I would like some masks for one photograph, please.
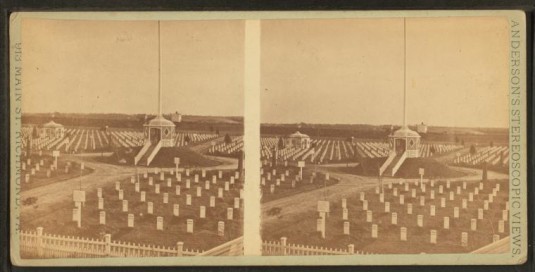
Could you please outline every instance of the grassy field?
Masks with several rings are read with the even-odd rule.
[[[112,235],[112,239],[137,243],[152,244],[167,246],[175,246],[178,241],[184,242],[184,247],[188,249],[207,250],[225,242],[241,236],[243,232],[243,199],[238,210],[233,208],[233,220],[227,220],[227,208],[234,207],[234,198],[240,196],[240,191],[243,187],[242,181],[237,180],[233,185],[229,185],[229,191],[223,190],[223,198],[218,198],[218,188],[224,188],[224,182],[229,180],[234,171],[223,171],[223,179],[217,179],[216,184],[212,184],[212,175],[218,175],[217,171],[207,171],[206,178],[202,178],[200,171],[191,172],[189,178],[182,172],[182,181],[177,181],[176,177],[167,173],[163,181],[159,181],[159,175],[151,174],[146,179],[140,174],[140,191],[146,191],[146,202],[140,202],[140,193],[135,191],[135,187],[130,178],[120,181],[120,186],[124,193],[124,199],[128,201],[128,212],[122,212],[122,202],[119,198],[119,193],[115,189],[115,184],[110,184],[102,189],[106,214],[106,225],[99,225],[98,199],[96,190],[86,193],[86,202],[82,211],[82,228],[77,228],[76,223],[72,221],[72,216],[74,205],[65,207],[39,218],[27,218],[22,213],[21,226],[25,229],[34,229],[39,226],[43,227],[45,232],[53,234],[98,238],[107,233]],[[218,221],[225,221],[225,236],[218,236],[217,231]],[[194,219],[194,234],[186,232],[186,219]],[[134,228],[127,228],[127,216],[130,212],[135,215]],[[164,221],[164,230],[156,230],[156,216],[162,216]],[[206,219],[200,218],[200,206],[206,206]],[[179,216],[173,216],[173,204],[179,204]],[[148,214],[147,206],[149,201],[153,202],[153,214]],[[190,206],[186,205],[186,194],[191,194],[192,202]],[[210,207],[210,196],[215,196],[215,207]],[[202,196],[196,197],[197,187],[202,187]],[[164,205],[163,200],[164,193],[168,193],[168,203]],[[194,174],[199,174],[199,183],[194,182]],[[210,188],[206,190],[205,185],[206,180],[210,180]],[[180,195],[176,195],[176,185],[181,187]],[[155,192],[156,183],[160,185],[160,193]],[[171,187],[167,187],[167,178],[171,178]],[[153,177],[154,185],[149,185],[148,180]],[[187,179],[190,179],[190,189],[186,188]]]
[[[347,198],[348,220],[350,224],[350,235],[343,235],[343,225],[341,200],[337,202],[331,202],[331,211],[326,220],[326,238],[322,239],[320,233],[316,231],[316,220],[319,216],[317,212],[303,214],[293,220],[293,224],[282,226],[273,225],[263,228],[262,236],[264,240],[278,241],[282,236],[287,237],[289,243],[336,248],[346,248],[348,244],[355,244],[355,249],[373,253],[397,254],[402,253],[413,254],[424,253],[440,253],[469,252],[488,244],[492,242],[493,234],[499,234],[501,238],[508,235],[508,225],[505,221],[505,233],[498,233],[498,222],[502,217],[502,211],[508,198],[508,180],[492,180],[484,183],[484,189],[474,196],[474,202],[468,202],[467,209],[462,209],[462,199],[468,199],[468,192],[474,192],[475,187],[479,186],[479,182],[467,182],[467,189],[462,189],[462,182],[451,182],[450,189],[446,188],[446,181],[437,181],[432,188],[428,182],[425,193],[413,184],[409,186],[409,191],[404,192],[404,184],[394,184],[391,189],[385,185],[384,201],[390,203],[390,212],[385,212],[385,204],[380,202],[379,196],[374,189],[365,192],[365,198],[368,202],[368,210],[373,211],[372,222],[366,222],[366,212],[358,194]],[[478,208],[484,208],[484,200],[488,200],[488,196],[496,185],[500,183],[500,190],[494,200],[484,212],[484,219],[477,219],[477,231],[470,230],[470,219],[477,218]],[[461,247],[461,232],[468,232],[468,247]],[[407,227],[407,241],[400,241],[400,227]],[[437,244],[430,244],[430,230],[437,230]],[[378,238],[371,238],[372,224],[378,224]],[[449,216],[450,224],[449,230],[443,228],[443,221],[445,216]],[[399,204],[399,196],[394,196],[394,189],[398,190],[398,195],[404,195],[405,205]],[[393,212],[397,212],[398,218],[397,225],[392,225],[391,218]],[[423,215],[423,227],[417,226],[417,215]],[[454,218],[454,207],[459,207],[459,218]],[[436,212],[434,217],[430,215],[431,205],[435,205]],[[407,207],[409,203],[413,205],[412,215],[407,213]],[[446,208],[440,208],[442,197],[446,198]],[[425,196],[425,203],[421,207],[419,202],[420,196]],[[449,191],[454,191],[454,200],[449,200]],[[435,200],[430,199],[431,190],[435,190]],[[411,197],[412,189],[416,189],[416,198]],[[442,184],[444,192],[440,195],[438,187]],[[459,185],[461,189],[460,194],[455,193]]]
[[[22,162],[26,164],[30,158],[31,165],[25,165],[26,169],[21,171],[21,175],[22,179],[21,184],[21,190],[27,190],[73,178],[89,174],[94,171],[86,166],[82,170],[80,163],[65,160],[61,158],[58,159],[58,166],[57,170],[50,170],[50,168],[54,163],[54,158],[49,155],[44,155],[40,156],[37,154],[33,154],[30,156],[24,156],[21,158]],[[31,176],[31,168],[37,169],[36,168],[35,164],[39,164],[39,170],[35,170],[35,174]],[[25,175],[30,174],[30,182],[25,182]],[[68,172],[64,171],[68,165]],[[51,172],[49,176],[47,176],[47,171]],[[41,166],[41,161],[43,162]]]
[[[305,167],[303,171],[303,179],[300,181],[299,174],[299,168],[295,166],[289,166],[277,165],[279,166],[271,167],[267,166],[263,168],[264,174],[261,176],[264,181],[264,185],[261,185],[262,194],[262,198],[261,202],[264,203],[278,199],[295,195],[300,193],[318,189],[338,183],[338,180],[333,178],[326,179],[325,175],[318,172],[316,173],[312,167]],[[280,175],[284,174],[286,180],[282,181]],[[271,194],[271,185],[274,185],[274,192]],[[296,181],[294,187],[292,187],[292,181]],[[268,173],[270,173],[271,178],[268,180]],[[276,174],[277,175],[272,175],[274,169]],[[279,185],[277,185],[277,179],[279,179]],[[289,175],[285,175],[287,170]]]

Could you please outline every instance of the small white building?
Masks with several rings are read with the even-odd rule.
[[[39,129],[39,134],[41,138],[47,138],[45,137],[54,138],[63,138],[65,134],[65,130],[64,126],[53,121],[43,124]]]
[[[419,150],[420,152],[420,135],[416,132],[410,129],[406,126],[404,126],[389,136],[390,141],[390,145],[391,151],[393,151],[397,154],[402,154],[406,152],[407,158],[418,158],[420,155]]]
[[[298,131],[294,133],[289,135],[285,138],[285,145],[288,147],[292,147],[306,149],[310,148],[311,142],[311,140],[309,136],[301,133]]]
[[[428,129],[427,125],[425,125],[422,121],[422,123],[417,125],[417,132],[419,133],[423,133],[423,134],[427,133],[427,129]]]
[[[144,125],[144,130],[145,142],[149,142],[155,144],[161,141],[162,143],[162,147],[170,147],[174,146],[175,134],[175,124],[172,122],[166,119],[160,114],[153,119],[148,122],[149,123]]]
[[[176,123],[180,123],[182,120],[182,113],[181,115],[178,111],[174,113],[171,116],[171,121]]]

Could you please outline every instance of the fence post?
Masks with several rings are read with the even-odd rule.
[[[43,257],[44,250],[43,249],[43,227],[37,227],[37,253],[39,257]]]
[[[349,254],[353,255],[354,253],[354,244],[349,244],[348,247],[348,254]]]
[[[106,234],[104,235],[105,245],[105,256],[110,256],[111,254],[111,234]]]
[[[182,242],[177,242],[177,256],[183,256],[183,247],[184,243]]]
[[[287,238],[285,237],[281,237],[281,241],[282,255],[285,256],[287,255],[287,247],[286,249],[287,242]]]

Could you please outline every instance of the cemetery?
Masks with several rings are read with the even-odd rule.
[[[21,181],[20,185],[22,191],[57,182],[74,178],[92,173],[93,170],[87,167],[82,163],[63,159],[60,152],[48,152],[38,151],[29,155],[25,151],[21,157],[20,174],[21,172]]]
[[[263,240],[278,241],[283,237],[287,243],[344,250],[350,245],[352,250],[374,254],[383,254],[404,253],[408,254],[470,252],[508,236],[508,180],[438,180],[430,179],[402,180],[398,179],[361,191],[350,196],[334,200],[318,200],[317,209],[299,215],[291,225],[279,226],[275,223],[263,226]]]
[[[299,165],[285,163],[280,165],[264,162],[264,163],[261,169],[261,185],[262,203],[281,198],[288,197],[304,192],[323,188],[337,183],[338,179],[329,177],[329,174],[326,174],[315,171],[309,167],[299,167]]]
[[[182,171],[154,168],[147,171],[99,188],[93,191],[74,191],[72,205],[67,205],[42,218],[26,218],[23,213],[21,220],[24,229],[29,230],[40,228],[49,235],[59,235],[92,239],[102,239],[106,235],[110,235],[110,239],[139,245],[146,244],[164,247],[173,247],[180,243],[184,246],[181,250],[201,252],[243,236],[243,178],[238,170],[196,170],[187,168]]]

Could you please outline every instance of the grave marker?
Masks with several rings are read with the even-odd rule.
[[[140,200],[141,202],[145,202],[146,200],[146,193],[145,191],[141,191],[140,194]]]
[[[423,227],[423,215],[417,215],[417,226],[419,227]]]
[[[218,221],[218,236],[224,236],[225,228],[225,222],[221,221]]]
[[[466,232],[462,232],[461,239],[461,246],[463,247],[467,247],[468,245],[468,233]]]
[[[151,202],[147,202],[147,213],[149,214],[153,214],[153,203]]]
[[[200,206],[200,218],[204,219],[205,217],[206,219],[206,207],[204,206]]]
[[[233,220],[233,208],[227,208],[227,220]]]
[[[378,238],[378,226],[375,224],[373,224],[372,227],[372,238]]]
[[[128,222],[127,224],[129,228],[133,228],[134,226],[134,215],[130,213],[129,215],[128,213]]]
[[[349,229],[350,225],[349,222],[345,221],[343,225],[343,231],[344,235],[348,235],[350,234],[350,230]]]
[[[405,227],[401,227],[400,230],[400,240],[403,241],[407,241],[407,228]]]
[[[436,244],[437,242],[437,231],[435,230],[431,230],[430,233],[430,243],[432,244]]]
[[[173,215],[175,216],[179,216],[179,204],[174,204],[173,207]]]
[[[188,194],[186,196],[186,204],[187,206],[191,206],[191,196],[192,195]]]
[[[156,229],[159,230],[163,230],[163,217],[159,216],[158,215],[157,220]]]
[[[104,211],[100,211],[99,214],[99,224],[101,225],[105,225],[106,223],[106,212]]]

